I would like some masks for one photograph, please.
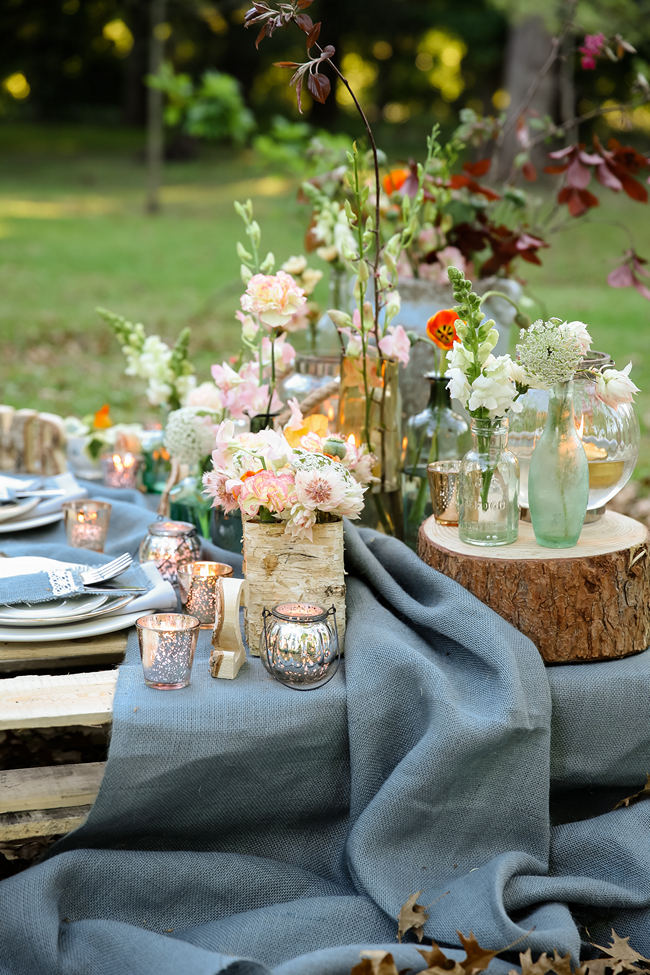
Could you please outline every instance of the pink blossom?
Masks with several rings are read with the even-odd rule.
[[[241,297],[240,301],[242,309],[258,316],[262,323],[271,328],[284,328],[294,314],[302,308],[306,301],[303,289],[299,287],[291,276],[283,271],[279,271],[274,275],[255,274],[249,281],[246,291]]]
[[[384,356],[397,360],[404,365],[408,365],[410,354],[410,342],[407,334],[402,325],[388,326],[387,333],[379,342],[379,348]]]
[[[315,510],[306,508],[299,504],[295,504],[292,508],[289,520],[286,525],[285,531],[292,537],[305,537],[313,542],[313,527],[316,522],[317,514]]]
[[[282,335],[273,342],[273,352],[276,368],[285,371],[291,368],[295,360],[296,354],[295,349]],[[265,370],[270,369],[271,361],[271,341],[269,337],[265,336],[262,341],[262,363]]]
[[[605,369],[596,376],[595,390],[597,398],[614,408],[620,404],[632,402],[634,395],[640,390],[629,377],[632,366],[631,361],[623,370]]]
[[[308,470],[301,470],[296,473],[295,482],[296,494],[299,504],[309,509],[330,512],[338,508],[344,500],[346,490],[345,477],[345,470],[342,466],[339,470],[334,466]]]
[[[243,484],[238,497],[239,505],[243,515],[250,517],[254,517],[258,514],[261,507],[267,508],[272,514],[279,515],[296,503],[296,494],[293,475],[289,473],[279,473],[263,470],[246,479]]]
[[[232,492],[227,489],[227,477],[222,473],[216,470],[212,470],[203,474],[203,484],[205,493],[213,498],[213,507],[222,507],[225,513],[229,513],[235,510],[238,506],[237,502]]]
[[[594,35],[587,34],[584,39],[583,44],[579,49],[582,55],[581,60],[581,67],[586,70],[592,70],[596,68],[596,60],[600,55],[606,40],[604,33],[592,34]]]
[[[303,416],[297,399],[294,397],[289,399],[287,404],[290,409],[290,418],[286,426],[290,429],[298,429],[303,426]]]

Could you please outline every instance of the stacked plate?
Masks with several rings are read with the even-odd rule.
[[[55,497],[18,499],[7,503],[0,504],[0,534],[6,534],[43,526],[59,521],[63,518],[62,505],[64,501],[82,497],[87,493],[82,489],[72,474],[67,473],[45,479],[17,476],[0,474],[0,486],[16,491],[43,488],[60,492]]]
[[[113,596],[108,593],[57,600],[35,606],[20,604],[12,606],[0,606],[0,642],[48,642],[112,632],[130,626],[142,614],[142,610],[131,614],[122,611],[134,600],[133,596]]]

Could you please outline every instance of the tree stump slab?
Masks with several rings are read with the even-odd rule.
[[[440,526],[432,516],[420,526],[418,554],[429,565],[458,582],[532,640],[546,663],[588,662],[624,657],[645,650],[650,640],[650,564],[648,530],[638,521],[608,510],[599,521],[584,527],[576,547],[565,549],[549,549],[536,544],[531,523],[519,522],[519,539],[511,545],[484,548],[460,542],[457,528]]]

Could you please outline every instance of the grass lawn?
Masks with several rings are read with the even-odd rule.
[[[271,172],[251,155],[214,152],[191,163],[166,165],[162,213],[152,216],[144,214],[144,172],[141,134],[107,130],[45,129],[0,125],[0,401],[81,416],[110,401],[116,419],[142,418],[146,405],[135,380],[123,378],[123,360],[115,340],[93,311],[99,304],[118,311],[172,341],[186,323],[192,326],[192,353],[200,379],[209,378],[209,365],[235,349],[238,325],[234,319],[240,288],[234,242],[242,237],[241,224],[233,209],[233,200],[252,197],[263,234],[263,247],[273,250],[279,261],[301,251],[307,210],[297,202],[295,181],[281,172]],[[633,290],[611,290],[604,281],[616,257],[629,243],[625,227],[632,229],[636,251],[650,257],[650,226],[647,208],[613,195],[592,220],[572,222],[543,256],[543,268],[523,265],[530,295],[538,302],[532,312],[589,322],[596,346],[613,354],[620,368],[632,359],[635,379],[644,392],[637,398],[644,436],[639,472],[650,476],[650,304]]]

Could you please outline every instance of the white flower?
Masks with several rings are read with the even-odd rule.
[[[197,407],[185,407],[172,412],[169,416],[165,431],[165,444],[171,454],[178,462],[192,466],[196,465],[212,451],[216,442],[216,431],[215,416],[206,415],[205,408]]]
[[[451,396],[451,398],[459,400],[464,406],[467,402],[471,390],[466,376],[462,368],[458,367],[447,369],[445,375],[450,380],[447,386]]]
[[[293,276],[301,276],[307,267],[307,260],[305,256],[301,255],[302,256],[292,256],[285,261],[281,267],[281,270]]]
[[[447,361],[449,370],[458,370],[465,372],[473,362],[473,357],[471,351],[461,342],[455,342],[447,354]]]
[[[249,280],[246,291],[239,301],[243,310],[257,315],[264,324],[271,328],[284,327],[294,314],[304,306],[306,300],[303,291],[290,276],[282,270],[273,275],[256,274]]]
[[[499,334],[497,328],[491,328],[485,340],[479,345],[478,352],[479,361],[483,364],[497,345]]]
[[[300,470],[296,473],[295,480],[296,494],[299,504],[308,509],[331,512],[338,508],[344,500],[346,489],[344,474],[346,470],[341,466],[337,469],[333,467],[308,470]]]
[[[189,392],[186,405],[206,408],[216,412],[222,411],[224,407],[223,395],[215,383],[207,381],[197,386]]]
[[[623,403],[632,402],[634,395],[640,390],[629,377],[632,366],[631,361],[623,370],[607,369],[597,375],[595,383],[595,390],[597,398],[610,406],[615,407]]]
[[[516,413],[522,406],[514,402],[516,389],[510,377],[510,356],[491,357],[485,366],[482,373],[471,383],[471,391],[467,406],[469,411],[473,411],[483,408],[488,410],[493,418],[504,415],[512,408]]]
[[[578,345],[583,355],[590,350],[592,339],[584,322],[579,321],[565,322],[559,326],[559,331],[566,335],[570,335]]]
[[[582,323],[566,323],[554,317],[547,321],[537,320],[527,329],[520,332],[521,341],[516,347],[518,359],[527,374],[529,386],[545,389],[551,387],[557,383],[568,381],[572,379],[582,359],[586,330]]]

